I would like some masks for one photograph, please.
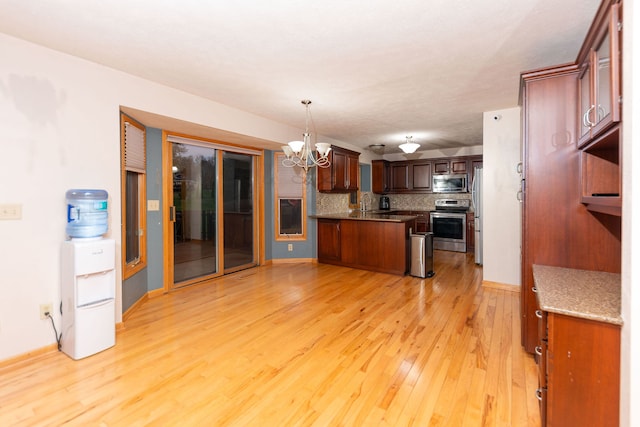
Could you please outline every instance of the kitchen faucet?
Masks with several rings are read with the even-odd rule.
[[[362,193],[361,195],[360,206],[360,210],[362,211],[366,211],[367,209],[367,203],[368,201],[370,205],[371,203],[371,195],[368,193]]]

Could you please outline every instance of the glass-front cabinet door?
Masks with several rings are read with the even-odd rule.
[[[579,76],[579,93],[580,119],[579,123],[580,127],[579,141],[582,142],[588,140],[591,135],[591,128],[592,126],[589,118],[592,110],[594,109],[591,97],[592,97],[591,78],[592,77],[591,70],[591,59],[582,64]]]
[[[601,27],[587,56],[581,64],[579,78],[579,118],[580,128],[578,146],[581,147],[600,135],[613,124],[620,121],[620,83],[620,53],[621,31],[621,12],[619,3],[611,6],[608,16],[602,22]]]

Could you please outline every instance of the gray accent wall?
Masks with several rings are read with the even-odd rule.
[[[267,247],[271,242],[271,257],[267,259],[297,259],[316,258],[317,247],[316,242],[316,220],[307,217],[307,236],[306,240],[302,241],[295,240],[291,241],[275,241],[275,223],[274,216],[275,212],[274,187],[274,169],[273,165],[274,159],[274,151],[265,152],[265,171],[267,171],[266,162],[266,158],[270,158],[270,170],[268,170],[270,182],[268,186],[271,192],[269,196],[265,195],[266,199],[265,208],[265,228],[271,232],[266,237]],[[313,168],[308,171],[308,179],[306,191],[307,205],[307,215],[313,215],[316,211],[316,170]],[[288,252],[288,244],[293,244],[293,252]],[[265,194],[267,190],[267,182],[265,182]]]
[[[149,291],[162,288],[164,283],[163,270],[163,236],[162,213],[166,209],[164,201],[162,197],[162,130],[155,128],[147,128],[147,200],[159,200],[160,209],[157,211],[147,211],[147,252],[148,258],[147,262],[148,278],[147,290]]]
[[[147,267],[136,274],[123,281],[122,290],[122,313],[126,311],[151,290],[162,288],[163,284],[163,231],[161,214],[163,209],[162,190],[162,130],[148,127],[146,131],[147,145],[147,189],[146,200],[159,200],[160,210],[156,211],[147,211]]]

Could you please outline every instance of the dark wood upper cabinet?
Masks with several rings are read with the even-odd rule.
[[[387,194],[390,190],[390,177],[389,162],[384,160],[372,160],[372,189],[373,193],[380,194]]]
[[[619,122],[621,118],[621,47],[622,15],[621,4],[614,4],[600,10],[581,52],[578,81],[579,110],[579,121],[578,125],[579,133],[578,145],[582,147],[600,135],[612,125]]]
[[[390,165],[390,173],[391,179],[390,192],[405,192],[411,190],[410,181],[410,164],[407,162],[392,162]]]
[[[431,190],[431,169],[432,165],[431,161],[419,160],[418,161],[394,162],[390,162],[391,180],[391,185],[390,192],[411,192],[416,193],[423,192],[427,192]]]
[[[327,168],[317,168],[317,179],[318,191],[323,192],[332,192],[341,193],[357,191],[359,188],[359,153],[338,147],[333,146],[329,154],[331,165]]]
[[[440,159],[442,160],[437,160],[433,162],[433,173],[436,174],[445,174],[449,173],[449,160],[447,159]]]
[[[416,161],[411,165],[412,169],[412,184],[411,189],[414,191],[431,191],[432,171],[432,163],[429,161]]]
[[[433,161],[433,174],[455,174],[464,173],[468,172],[468,160],[465,158],[446,158],[442,159],[437,159]]]
[[[432,176],[439,173],[468,174],[468,178],[472,179],[473,166],[482,164],[482,156],[468,156],[466,157],[425,159],[391,162],[383,160],[373,160],[372,166],[373,192],[378,194],[395,193],[430,193],[432,189]]]
[[[599,11],[581,52],[582,61],[580,66],[579,83],[579,138],[578,145],[581,149],[581,201],[590,211],[620,216],[622,208],[621,167],[622,163],[620,146],[621,132],[621,103],[622,99],[620,87],[621,38],[622,3],[610,4],[606,0]]]

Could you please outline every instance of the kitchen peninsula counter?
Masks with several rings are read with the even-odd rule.
[[[415,226],[416,215],[398,215],[376,211],[355,211],[335,214],[311,215],[317,222],[318,262],[400,275],[404,275],[410,270],[410,232]]]
[[[382,211],[378,210],[364,211],[357,211],[317,215],[312,215],[309,217],[316,219],[333,219],[348,220],[371,221],[398,222],[405,222],[414,220],[418,217],[415,215],[399,215],[392,212],[394,211]]]

